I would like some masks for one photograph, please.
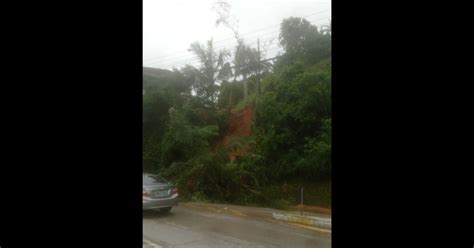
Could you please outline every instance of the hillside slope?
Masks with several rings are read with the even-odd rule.
[[[227,147],[233,144],[231,143],[239,138],[251,136],[252,130],[253,106],[249,105],[239,110],[231,112],[228,123],[227,128],[224,133],[220,135],[215,143],[214,148],[215,151],[223,147]],[[241,155],[245,151],[245,147],[235,146],[237,147],[232,148],[228,155],[231,161],[235,160],[237,156]]]

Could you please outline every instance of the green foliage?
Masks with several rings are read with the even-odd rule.
[[[330,176],[331,164],[331,119],[327,119],[323,121],[321,133],[318,137],[308,137],[304,140],[306,141],[304,148],[304,155],[296,164],[296,169],[305,173],[313,178],[327,178]]]
[[[246,106],[250,102],[255,100],[256,87],[257,85],[256,78],[257,77],[253,76],[246,79],[248,90],[248,98],[244,100],[244,90],[243,92],[244,86],[243,81],[233,81],[231,82],[223,81],[220,86],[220,92],[217,107],[221,109],[232,109],[238,105],[242,106]]]
[[[219,109],[230,109],[243,99],[243,86],[242,82],[238,81],[234,81],[230,82],[226,81],[223,81],[220,86],[220,92],[217,105]]]
[[[244,99],[237,104],[233,109],[233,111],[239,111],[249,106],[253,106],[255,102],[256,98],[256,96],[255,92],[252,92],[248,97],[247,99]]]
[[[197,69],[190,66],[187,67],[187,71],[193,76],[194,81],[192,85],[197,97],[207,103],[212,105],[216,102],[218,91],[218,87],[216,84],[216,80],[221,79],[226,79],[230,77],[232,72],[231,73],[230,64],[226,61],[230,54],[231,53],[223,49],[216,53],[214,50],[213,42],[211,38],[208,42],[206,46],[196,42],[191,44],[189,51],[193,52],[199,59],[201,64],[201,67]]]
[[[330,143],[321,140],[321,138],[330,139],[330,121],[324,121],[331,117],[331,90],[330,86],[331,80],[329,61],[325,61],[320,64],[308,66],[300,62],[283,67],[272,76],[267,78],[264,83],[264,94],[259,98],[257,116],[258,120],[257,127],[259,151],[266,159],[266,163],[269,168],[269,173],[276,178],[284,178],[294,176],[312,178],[316,176],[327,177],[330,164],[330,148],[325,147],[324,143],[330,147]]]
[[[144,89],[145,93],[143,97],[143,166],[146,171],[156,171],[160,164],[160,142],[167,128],[167,123],[169,120],[168,109],[174,105],[180,106],[184,100],[182,93],[186,93],[189,92],[189,85],[182,81],[182,73],[163,70],[159,70],[159,76],[154,77],[144,76]]]
[[[188,105],[180,109],[170,109],[170,119],[166,133],[164,135],[161,145],[161,161],[166,166],[175,161],[185,161],[204,151],[206,151],[209,146],[209,142],[213,137],[217,136],[217,132],[218,128],[217,125],[195,126],[190,120],[190,115],[191,111]]]
[[[331,148],[331,65],[330,28],[319,29],[302,18],[290,18],[284,20],[281,27],[280,42],[285,49],[285,54],[278,58],[273,71],[266,70],[261,83],[261,95],[256,92],[256,70],[257,52],[240,41],[234,52],[233,69],[227,60],[230,53],[226,51],[215,52],[211,40],[205,46],[198,43],[192,44],[190,50],[200,58],[200,68],[187,66],[175,71],[157,70],[152,77],[144,76],[143,121],[144,145],[143,152],[144,170],[161,174],[178,185],[181,195],[186,199],[204,201],[218,201],[249,205],[269,206],[283,209],[297,202],[300,187],[305,187],[305,203],[330,206]],[[250,107],[254,112],[252,135],[247,137],[227,137],[227,146],[219,148],[214,143],[227,132],[231,114],[243,107]],[[236,148],[246,150],[230,162],[228,155]],[[248,97],[244,99],[246,85]],[[226,81],[234,75],[234,81]],[[246,79],[237,81],[239,76]]]
[[[236,47],[234,55],[235,76],[243,76],[245,80],[249,75],[257,73],[257,68],[259,55],[257,49],[251,47],[245,44],[241,38]]]
[[[314,63],[323,59],[331,56],[331,41],[330,28],[322,29],[318,30],[318,28],[305,19],[294,17],[284,19],[282,23],[279,37],[280,43],[285,48],[285,52],[277,66],[298,60],[304,61],[306,63]]]

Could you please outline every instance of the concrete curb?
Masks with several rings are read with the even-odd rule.
[[[292,223],[303,224],[305,225],[317,227],[325,229],[331,229],[331,219],[329,218],[323,218],[312,216],[306,216],[291,214],[274,213],[272,215],[273,219],[281,220],[286,221]]]
[[[163,247],[159,245],[152,242],[148,240],[143,239],[143,248],[161,248]]]

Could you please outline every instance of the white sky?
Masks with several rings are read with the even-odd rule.
[[[213,3],[217,0],[143,0],[143,66],[170,69],[174,66],[179,68],[185,64],[197,65],[198,64],[193,54],[187,51],[191,43],[197,41],[204,43],[213,37],[216,49],[226,48],[232,51],[236,42],[231,31],[223,26],[215,27],[217,15],[211,8]],[[266,43],[279,35],[279,25],[283,19],[291,16],[304,17],[313,24],[319,25],[328,23],[331,15],[331,0],[296,1],[284,0],[275,1],[265,0],[228,0],[232,7],[230,12],[239,22],[239,32],[244,38],[247,44],[256,47],[257,38],[260,38],[261,50],[266,47],[268,51],[266,57],[271,58],[281,50],[276,39],[270,44]]]

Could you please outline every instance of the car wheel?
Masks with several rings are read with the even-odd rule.
[[[168,212],[173,208],[171,207],[167,207],[165,208],[161,208],[160,211],[164,213]]]

